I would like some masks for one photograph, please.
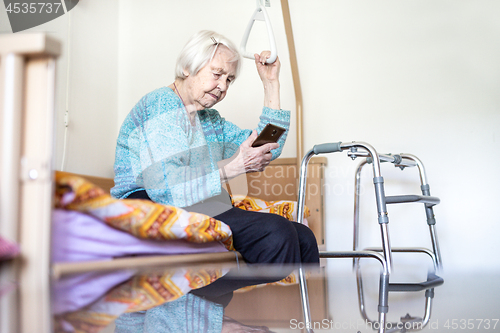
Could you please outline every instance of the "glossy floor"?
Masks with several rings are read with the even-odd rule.
[[[426,305],[425,291],[390,293],[387,332],[406,332],[416,330],[432,332],[500,332],[500,285],[497,274],[490,272],[445,272],[441,274],[445,281],[443,285],[434,288],[430,318],[426,326],[422,330],[420,318],[424,316]],[[53,299],[71,307],[77,307],[76,296],[86,298],[79,304],[85,304],[100,295],[106,296],[94,302],[93,309],[84,314],[80,311],[79,318],[88,317],[91,312],[96,316],[96,309],[103,313],[87,323],[96,323],[104,317],[104,312],[109,319],[139,299],[145,306],[172,297],[171,290],[183,287],[182,283],[203,284],[203,279],[212,279],[217,273],[206,267],[186,268],[168,269],[134,275],[130,270],[117,273],[113,279],[103,278],[102,274],[80,278],[77,284],[66,284],[62,287],[54,287],[62,296]],[[308,279],[309,297],[312,316],[311,325],[315,332],[376,332],[377,323],[372,323],[363,318],[359,309],[359,293],[356,274],[350,260],[329,259],[320,273],[311,273]],[[225,310],[225,315],[244,324],[268,327],[272,332],[302,332],[306,325],[303,319],[298,285],[267,286],[236,293]],[[361,263],[364,302],[367,318],[377,319],[378,293],[380,275],[378,265],[367,260]],[[391,282],[405,282],[426,281],[428,267],[403,261],[391,276]],[[105,327],[101,322],[102,328],[98,331],[106,333],[114,331],[114,322]],[[256,278],[255,270],[240,269],[241,277],[251,274]],[[81,282],[88,283],[95,295],[81,288]],[[153,332],[174,332],[172,328],[162,327]],[[69,324],[79,323],[77,310],[73,315],[77,314]],[[262,274],[278,274],[272,267]],[[111,286],[113,280],[123,287],[117,289]],[[218,321],[217,317],[205,318],[205,322]],[[88,325],[88,332],[97,332]],[[116,306],[119,302],[128,306]],[[175,279],[187,279],[183,282]],[[95,293],[99,288],[103,291]]]

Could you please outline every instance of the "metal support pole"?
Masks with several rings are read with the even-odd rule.
[[[305,196],[307,179],[307,175],[308,163],[314,154],[314,150],[310,150],[303,159],[301,165],[300,171],[298,199],[297,222],[303,224],[304,213],[305,205]],[[305,276],[304,268],[301,266],[299,269],[299,284],[301,296],[304,323],[305,323],[306,330],[308,333],[312,333],[312,324],[307,287],[307,282]]]
[[[383,176],[381,176],[380,165],[380,160],[376,151],[371,145],[363,142],[353,142],[349,143],[341,143],[340,148],[344,150],[352,148],[364,148],[369,154],[371,156],[373,169],[376,200],[377,201],[378,219],[381,229],[382,244],[384,251],[385,260],[386,258],[389,275],[392,270],[392,256],[390,244],[390,240],[388,230],[388,216],[385,199]]]
[[[307,186],[307,178],[308,164],[310,160],[314,154],[314,150],[310,150],[304,157],[301,164],[300,171],[298,198],[297,221],[297,222],[303,224],[304,211],[305,207],[305,194]]]
[[[442,269],[442,260],[437,235],[436,228],[435,224],[436,222],[433,210],[433,207],[429,205],[425,205],[427,221],[429,228],[432,245],[434,253],[435,254],[438,266],[438,269]],[[426,196],[430,196],[430,187],[428,183],[425,168],[423,164],[420,159],[413,155],[409,154],[401,154],[402,157],[413,161],[417,164],[419,172],[421,183],[421,187],[422,195]]]
[[[310,313],[309,299],[308,295],[307,284],[305,273],[303,266],[300,266],[299,271],[299,284],[301,296],[301,300],[305,326],[306,328],[306,332],[309,333],[313,333],[312,327],[312,321]]]

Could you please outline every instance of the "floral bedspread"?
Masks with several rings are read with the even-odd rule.
[[[77,211],[88,214],[104,222],[111,227],[121,230],[143,239],[167,240],[182,239],[190,242],[201,243],[220,241],[229,250],[233,250],[232,232],[228,226],[222,222],[203,214],[188,212],[181,208],[155,203],[148,200],[126,199],[116,199],[97,186],[89,182],[83,178],[59,172],[56,172],[55,177],[56,184],[55,199],[55,206],[59,208]]]

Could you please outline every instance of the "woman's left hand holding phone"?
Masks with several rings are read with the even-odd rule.
[[[252,147],[252,144],[258,136],[256,130],[253,130],[252,134],[242,143],[237,153],[231,158],[229,163],[225,164],[228,160],[221,161],[222,165],[220,163],[219,165],[222,181],[229,180],[239,175],[246,173],[263,171],[271,161],[272,155],[270,151],[279,147],[279,143],[268,143],[258,147]]]

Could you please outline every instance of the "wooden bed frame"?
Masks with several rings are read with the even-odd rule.
[[[286,200],[297,201],[298,177],[298,170],[295,158],[280,158],[271,162],[264,172],[252,173],[243,176],[241,180],[246,182],[247,195],[269,201],[278,200]],[[327,159],[324,157],[313,157],[309,163],[307,186],[309,194],[306,199],[306,205],[310,208],[311,215],[308,219],[309,226],[313,231],[320,246],[324,246],[324,217],[323,196],[321,192],[324,180],[324,169],[327,164]],[[83,177],[104,190],[108,192],[114,186],[114,182],[112,178],[76,174],[67,172],[67,174]]]
[[[296,200],[298,174],[294,158],[282,158],[271,162],[264,172],[250,174],[243,179],[247,182],[248,195],[265,200]],[[324,247],[323,201],[323,197],[318,189],[322,189],[323,179],[323,170],[327,160],[323,157],[312,159],[309,166],[308,189],[315,194],[310,196],[306,201],[306,205],[310,208],[311,214],[308,218],[309,225],[315,234],[320,247]],[[139,265],[164,265],[169,263],[171,258],[172,264],[178,263],[178,259],[173,256],[160,256],[148,259],[148,264],[137,258],[127,258],[115,259],[113,263],[102,265],[96,262],[89,262],[85,265],[80,263],[59,263],[52,265],[52,272],[55,277],[91,270],[108,270]],[[188,263],[202,263],[228,260],[233,261],[236,257],[223,253],[182,255]],[[66,172],[65,174],[82,177],[108,192],[115,185],[112,178],[84,175]]]
[[[117,259],[106,263],[59,263],[54,265],[50,264],[50,233],[53,187],[54,125],[55,63],[62,46],[55,40],[44,34],[19,34],[0,36],[0,57],[1,73],[0,90],[2,105],[2,128],[0,156],[0,235],[21,245],[21,254],[17,259],[0,264],[0,283],[7,281],[18,281],[18,289],[0,298],[0,331],[6,333],[51,333],[49,279],[72,273],[146,265],[176,266],[190,264],[236,262],[236,256],[233,252],[149,257]],[[298,171],[296,158],[277,159],[262,173],[250,174],[248,178],[248,194],[266,200],[296,200]],[[321,191],[323,180],[323,170],[326,163],[326,158],[316,158],[310,165],[308,185],[312,194],[305,202],[312,211],[308,221],[320,244],[324,245],[323,198]],[[83,176],[107,191],[114,185],[112,179],[92,176]],[[327,305],[323,304],[321,311],[316,313],[327,319]],[[300,305],[298,288],[294,293]],[[323,284],[321,294],[325,297],[326,289]],[[239,304],[236,297],[235,304]]]

